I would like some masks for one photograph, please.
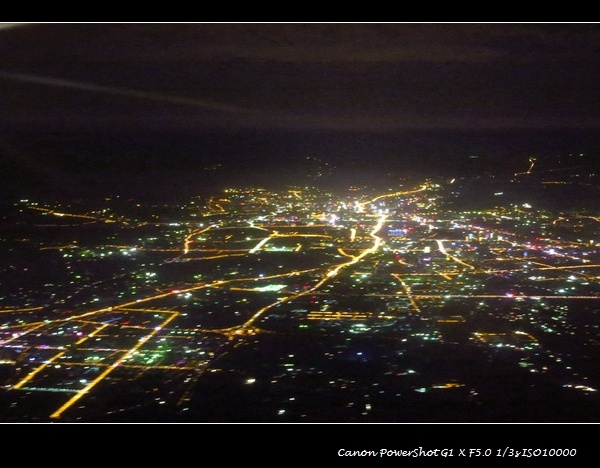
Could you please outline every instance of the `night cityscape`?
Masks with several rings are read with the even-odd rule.
[[[599,133],[600,29],[590,24],[22,24],[0,26],[1,159],[0,254],[0,423],[598,423],[600,419],[600,142]]]

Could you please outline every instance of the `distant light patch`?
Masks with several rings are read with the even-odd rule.
[[[256,288],[255,289],[256,291],[265,292],[276,292],[281,290],[287,286],[285,285],[280,284],[276,284],[274,285],[270,285],[262,287]]]

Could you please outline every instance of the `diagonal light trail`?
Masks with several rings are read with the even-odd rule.
[[[171,317],[167,318],[160,326],[156,327],[147,335],[142,338],[122,357],[112,364],[93,380],[53,413],[50,416],[51,419],[57,419],[61,417],[62,413],[68,409],[77,401],[86,394],[99,383],[103,381],[106,377],[126,360],[130,358],[134,353],[138,349],[162,329],[170,322],[178,316],[179,312],[172,312]]]
[[[225,112],[251,114],[260,114],[261,111],[213,101],[144,91],[133,89],[108,86],[45,76],[39,76],[22,73],[0,71],[0,79],[36,84],[59,88],[86,91],[116,96],[121,96],[177,105],[181,105]]]
[[[328,270],[320,281],[310,288],[299,293],[279,299],[275,302],[267,305],[260,309],[245,322],[241,325],[221,330],[222,331],[229,331],[239,335],[250,329],[250,328],[265,312],[278,305],[295,300],[303,296],[314,293],[324,284],[339,273],[340,270],[361,261],[366,256],[374,253],[379,249],[382,239],[377,234],[381,229],[387,219],[387,215],[381,215],[377,223],[373,228],[370,234],[374,241],[372,246],[363,250],[358,256],[352,256],[352,260],[339,264],[332,269]]]
[[[7,22],[3,23],[0,23],[0,30],[5,29],[11,29],[19,27],[28,26],[26,25],[36,24],[34,23],[30,23],[12,22]]]

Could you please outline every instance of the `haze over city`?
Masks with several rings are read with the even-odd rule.
[[[0,422],[357,423],[596,423],[599,419],[599,159],[600,35],[596,24],[260,23],[15,24],[0,26],[0,146],[3,195],[0,217],[2,264],[0,271]]]

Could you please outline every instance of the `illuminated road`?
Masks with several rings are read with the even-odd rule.
[[[517,300],[522,300],[526,299],[533,300],[547,299],[552,300],[600,300],[600,296],[580,295],[524,295],[502,294],[419,294],[398,293],[394,294],[372,293],[368,293],[364,296],[383,297],[404,297],[416,299],[492,299]]]
[[[56,411],[50,415],[50,418],[57,419],[76,402],[98,384],[102,381],[116,368],[132,356],[135,351],[162,329],[170,322],[180,314],[177,312],[172,312],[172,315],[147,335],[140,339],[137,344],[130,349],[122,358],[118,360],[105,370],[97,377],[77,393]]]
[[[61,351],[28,374],[27,376],[11,388],[15,390],[19,389],[24,386],[24,384],[28,382],[36,376],[39,372],[58,359],[64,355],[66,351]],[[81,339],[74,344],[79,345],[95,335],[109,325],[107,324],[103,324],[94,331],[87,336]]]
[[[5,313],[26,312],[41,310],[44,308],[40,306],[35,307],[17,308],[0,309],[0,314]]]
[[[77,218],[95,221],[99,221],[107,223],[116,223],[117,220],[109,218],[105,218],[93,216],[67,213],[63,212],[59,212],[55,210],[40,207],[28,206],[29,209],[41,211],[59,217],[66,217]],[[125,225],[129,224],[128,222],[121,219],[117,221]]]
[[[445,248],[442,240],[436,240],[436,242],[438,246],[439,251],[444,255],[450,258],[456,262],[465,266],[471,269],[475,269],[475,267],[462,261],[448,252]]]
[[[389,194],[385,194],[377,196],[369,200],[360,203],[363,210],[366,205],[371,204],[381,199],[386,198],[396,197],[409,195],[421,192],[428,189],[428,184],[422,184],[418,189],[403,191],[394,192]]]
[[[396,274],[392,274],[392,276],[396,278],[401,284],[405,291],[405,294],[408,298],[416,312],[422,313],[420,312],[422,312],[415,300],[414,297],[410,288],[403,280],[400,276]]]
[[[29,327],[31,327],[26,330],[20,333],[14,333],[12,338],[9,339],[4,341],[0,340],[0,345],[4,346],[13,341],[17,339],[19,339],[29,333],[42,327],[47,326],[47,322],[38,322],[34,324],[27,324],[22,326]]]
[[[370,236],[375,240],[372,246],[362,251],[359,255],[352,257],[352,260],[341,264],[330,270],[326,273],[326,277],[332,277],[338,274],[339,270],[341,269],[359,262],[361,260],[367,255],[374,253],[379,249],[382,240],[377,234],[380,230],[385,222],[387,215],[381,215],[377,223],[371,232],[370,231]]]
[[[162,284],[145,283],[145,294],[112,307],[91,308],[87,304],[73,307],[75,314],[64,316],[65,307],[35,306],[35,301],[24,302],[24,307],[0,308],[0,316],[5,319],[3,347],[36,350],[35,359],[26,363],[10,389],[18,391],[59,392],[70,393],[49,417],[60,421],[78,401],[97,390],[98,385],[119,380],[110,374],[120,366],[137,376],[150,369],[188,373],[189,377],[179,402],[188,401],[194,383],[237,347],[244,348],[258,333],[279,333],[261,328],[261,321],[272,309],[310,295],[329,296],[348,291],[381,306],[377,312],[351,307],[336,311],[329,304],[303,314],[305,320],[339,322],[377,321],[376,327],[388,327],[382,320],[394,321],[402,311],[415,312],[430,321],[432,304],[442,307],[446,300],[479,300],[486,307],[498,300],[513,303],[524,301],[600,301],[592,283],[597,278],[587,273],[600,266],[597,256],[578,256],[582,245],[546,238],[533,245],[534,238],[493,229],[506,238],[483,239],[493,228],[482,227],[481,216],[475,216],[473,222],[439,219],[439,215],[451,218],[435,206],[436,187],[425,183],[415,189],[383,194],[362,202],[346,198],[298,209],[291,202],[304,201],[303,191],[291,191],[286,202],[294,216],[287,217],[265,197],[263,205],[252,205],[250,219],[236,210],[235,199],[210,199],[210,214],[224,215],[205,228],[195,220],[178,229],[165,248],[116,244],[134,242],[130,237],[100,247],[145,252],[174,252],[173,258],[158,254],[147,258],[159,258],[157,270],[168,261],[194,262],[179,269],[192,272]],[[488,288],[489,275],[524,272],[528,295]],[[197,333],[193,357],[181,359],[174,354],[152,358],[159,341],[176,342],[179,350]],[[60,366],[74,366],[73,375],[95,366],[93,381],[82,379],[51,385],[53,375],[63,376]],[[85,221],[129,224],[122,220],[64,213],[49,208],[31,208],[52,216],[80,218]],[[54,245],[40,245],[39,250],[68,250],[68,257],[82,247],[63,238]],[[262,232],[248,236],[228,233],[227,229],[258,229]],[[208,289],[219,290],[217,294],[203,293],[181,297],[179,302],[161,300]],[[242,303],[237,310],[218,302],[224,297]],[[409,234],[400,236],[380,234],[386,226]],[[276,262],[263,269],[270,251],[278,251]],[[477,242],[488,243],[489,251],[483,256],[476,250]],[[293,257],[291,265],[314,266],[300,271],[286,265],[285,258]],[[561,280],[571,282],[564,290],[549,282]],[[99,353],[98,362],[87,361],[86,353]],[[442,323],[464,323],[465,319],[450,317]],[[77,290],[102,284],[88,281]],[[532,252],[527,260],[516,247]],[[155,314],[156,318],[141,318],[136,314]],[[29,313],[37,321],[25,323]],[[210,230],[207,240],[198,237]],[[293,238],[307,239],[297,245]],[[433,195],[418,195],[432,189]],[[598,222],[596,216],[581,216]],[[231,262],[214,261],[234,257]],[[442,257],[435,253],[434,240]],[[213,312],[220,317],[206,319]],[[485,333],[476,336],[485,342]],[[220,249],[209,244],[214,239]],[[42,341],[46,334],[54,339]],[[76,333],[78,326],[86,334]],[[56,251],[44,255],[61,255]],[[267,291],[276,295],[260,295]]]
[[[359,255],[352,257],[352,260],[342,263],[327,271],[321,280],[312,287],[294,295],[281,298],[277,301],[260,309],[245,322],[241,325],[225,329],[219,330],[222,332],[229,332],[231,337],[235,335],[239,335],[247,333],[258,319],[266,312],[277,305],[292,301],[303,296],[310,294],[316,291],[321,287],[329,280],[338,274],[340,270],[346,267],[357,263],[366,256],[375,252],[379,249],[382,240],[377,234],[385,223],[387,215],[381,215],[377,223],[372,230],[370,234],[374,241],[372,246],[362,251]]]
[[[187,235],[184,239],[183,254],[187,254],[189,252],[190,248],[190,243],[193,242],[193,238],[205,232],[214,227],[215,226],[211,225],[204,229],[198,229],[194,230]]]

